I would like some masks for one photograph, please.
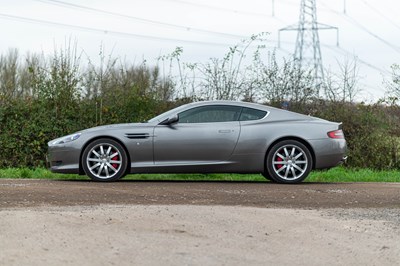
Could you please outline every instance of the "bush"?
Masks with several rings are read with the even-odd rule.
[[[167,80],[160,80],[158,68],[150,68],[143,64],[139,66],[123,66],[111,68],[106,76],[103,72],[100,80],[98,70],[91,68],[86,72],[80,70],[80,58],[76,57],[74,49],[66,49],[56,53],[46,60],[43,56],[29,55],[25,64],[19,65],[19,69],[16,68],[16,52],[12,51],[12,56],[0,57],[0,65],[8,65],[1,60],[12,60],[13,71],[0,71],[0,85],[9,80],[20,81],[25,83],[14,82],[9,86],[0,86],[0,162],[0,167],[31,167],[44,166],[48,141],[89,127],[112,123],[139,122],[148,119],[174,105],[169,100],[172,88],[171,83]],[[90,70],[92,79],[85,79]],[[93,91],[93,87],[97,89],[95,93],[83,93]]]
[[[0,56],[0,167],[31,167],[44,166],[47,142],[53,139],[86,128],[106,124],[144,121],[164,111],[196,99],[205,99],[200,95],[193,95],[172,100],[175,88],[172,78],[161,78],[158,67],[149,67],[144,63],[137,66],[123,64],[116,66],[117,60],[110,59],[104,66],[97,67],[89,65],[82,69],[80,58],[76,56],[76,50],[70,48],[56,52],[49,58],[36,55],[28,55],[26,62],[22,65],[18,60],[18,53],[14,50],[10,50],[10,56]],[[271,98],[271,104],[279,107],[283,99],[291,100],[290,110],[312,115],[333,121],[342,122],[348,145],[349,167],[364,167],[376,169],[399,169],[400,127],[400,109],[394,106],[389,107],[381,104],[370,105],[349,103],[344,100],[335,102],[316,99],[315,92],[303,94],[292,88],[301,83],[305,92],[310,86],[309,74],[299,72],[289,64],[284,64],[284,68],[280,71],[278,64],[264,65],[259,62],[260,58],[256,57],[254,67],[264,79],[264,87],[259,87],[260,93],[253,91],[242,92],[243,87],[259,84],[251,80],[242,84],[240,79],[239,70],[235,68],[230,77],[235,77],[228,98],[254,100],[256,95],[274,95],[277,84],[288,90],[278,89],[285,93]],[[213,89],[223,98],[224,84]],[[213,67],[220,68],[218,74],[225,75],[227,70],[215,63]],[[224,58],[228,63],[237,51]],[[292,75],[297,75],[294,80],[286,83]],[[203,80],[203,88],[207,87]],[[243,93],[248,96],[243,98]]]
[[[348,147],[348,165],[352,167],[379,169],[400,169],[399,155],[400,147],[400,138],[399,132],[400,124],[398,120],[398,115],[393,107],[389,107],[379,104],[370,105],[345,103],[339,102],[334,103],[330,102],[319,101],[310,108],[316,116],[332,121],[342,122],[345,135]]]

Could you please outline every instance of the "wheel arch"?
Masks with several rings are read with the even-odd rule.
[[[282,137],[275,140],[269,145],[265,154],[264,163],[264,172],[266,169],[266,161],[269,153],[273,146],[278,143],[282,141],[290,140],[294,140],[299,142],[306,146],[309,151],[310,151],[312,158],[312,168],[310,169],[315,169],[316,162],[316,158],[314,149],[313,148],[310,144],[309,142],[302,138],[294,136],[284,136],[286,137]]]
[[[102,135],[104,136],[97,136],[90,139],[86,141],[86,142],[82,147],[79,158],[79,173],[80,175],[84,175],[85,173],[83,169],[82,162],[82,157],[85,150],[88,145],[94,141],[98,140],[99,139],[110,139],[119,143],[123,148],[127,156],[128,163],[127,168],[125,174],[129,173],[131,165],[131,160],[130,155],[124,143],[119,139],[115,137],[106,135]]]

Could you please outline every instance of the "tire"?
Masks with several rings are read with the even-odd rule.
[[[303,181],[309,174],[312,168],[313,162],[311,154],[309,150],[305,145],[298,141],[292,140],[286,140],[278,143],[274,145],[271,149],[268,154],[265,162],[266,166],[267,175],[277,183],[285,183],[290,184],[299,183]]]
[[[119,179],[125,175],[127,169],[128,163],[127,155],[125,150],[122,145],[115,141],[111,139],[103,138],[104,139],[99,139],[92,142],[86,147],[83,153],[82,160],[82,166],[85,173],[88,176],[94,181],[106,182],[115,181]]]

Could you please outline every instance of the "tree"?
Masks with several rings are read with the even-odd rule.
[[[337,62],[341,71],[337,74],[333,74],[330,70],[326,74],[324,86],[325,93],[325,97],[329,100],[333,102],[353,102],[357,94],[361,92],[361,90],[358,85],[359,77],[359,68],[357,64],[357,58],[350,59],[346,58],[344,63]]]
[[[398,102],[400,99],[400,65],[398,64],[394,64],[391,67],[392,71],[392,75],[391,80],[392,81],[386,82],[387,91],[386,92],[392,102]]]

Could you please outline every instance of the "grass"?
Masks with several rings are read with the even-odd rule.
[[[383,171],[379,171],[367,169],[352,169],[341,167],[337,167],[326,171],[313,171],[306,180],[306,182],[400,182],[400,171],[391,170]],[[188,181],[244,181],[265,182],[266,180],[263,176],[256,174],[136,174],[134,175],[129,175],[123,179],[128,180],[150,180],[155,181],[159,180]],[[0,169],[0,178],[10,178],[43,179],[66,180],[89,180],[88,177],[70,174],[56,174],[42,168],[31,169],[27,168],[9,168],[7,169]]]

